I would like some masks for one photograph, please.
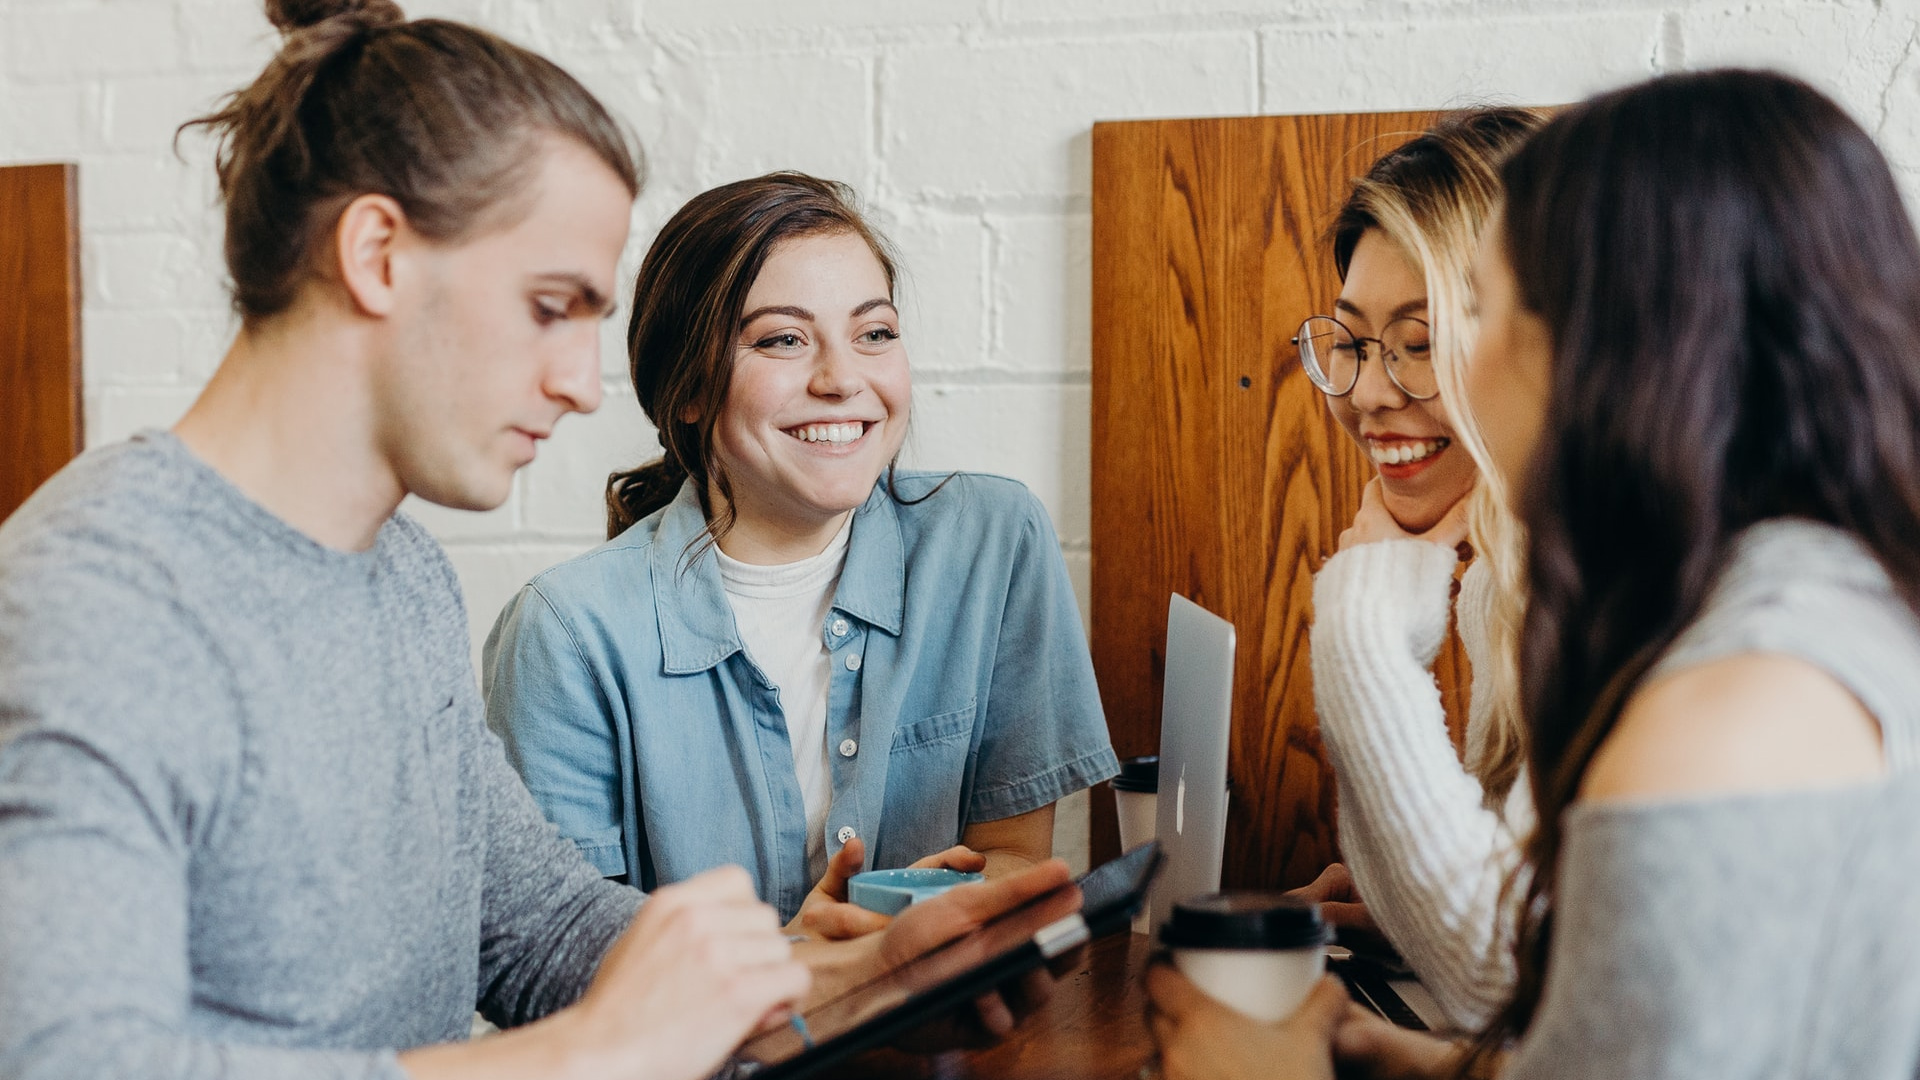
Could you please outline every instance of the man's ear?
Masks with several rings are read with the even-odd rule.
[[[405,227],[405,215],[398,203],[389,196],[366,193],[354,199],[340,214],[335,228],[335,253],[342,282],[355,307],[364,314],[378,316],[390,315],[394,306],[394,267],[395,242]]]

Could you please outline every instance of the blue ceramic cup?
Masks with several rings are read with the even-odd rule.
[[[899,869],[868,871],[858,874],[848,880],[848,897],[852,903],[867,910],[886,915],[895,915],[913,903],[936,896],[958,885],[984,880],[984,874],[940,868],[903,868]]]

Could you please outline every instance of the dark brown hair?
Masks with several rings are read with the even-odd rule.
[[[1698,613],[1740,530],[1765,519],[1796,515],[1847,530],[1876,556],[1909,604],[1920,611],[1920,368],[1910,358],[1920,334],[1920,248],[1890,170],[1872,140],[1838,106],[1802,82],[1767,72],[1717,71],[1664,77],[1590,100],[1554,119],[1504,166],[1506,250],[1523,304],[1551,328],[1553,351],[1544,441],[1518,488],[1529,539],[1529,597],[1521,665],[1538,827],[1525,848],[1531,875],[1516,944],[1519,978],[1514,999],[1477,1047],[1482,1058],[1532,1022],[1544,985],[1565,810],[1639,680]]]
[[[226,212],[225,253],[236,309],[248,324],[288,309],[310,277],[327,271],[322,252],[339,215],[352,200],[369,192],[390,196],[401,206],[410,227],[436,242],[456,242],[486,228],[508,225],[524,210],[518,199],[539,162],[529,147],[544,134],[569,138],[593,152],[637,195],[641,170],[633,141],[597,100],[566,72],[544,58],[474,27],[435,18],[408,22],[392,0],[266,0],[267,17],[285,34],[284,46],[252,84],[230,95],[216,112],[181,125],[211,129],[218,141],[216,165]]]
[[[689,477],[693,478],[708,520],[707,539],[716,543],[731,527],[731,485],[717,459],[712,432],[729,394],[740,320],[750,290],[774,247],[785,241],[810,234],[853,233],[866,242],[883,270],[891,296],[896,283],[896,262],[886,242],[859,212],[855,195],[846,185],[794,172],[778,172],[717,187],[694,197],[667,222],[648,251],[639,272],[628,335],[632,380],[640,405],[657,430],[664,456],[634,469],[612,473],[607,484],[608,536],[615,537],[640,519],[669,504]],[[708,505],[709,483],[730,505],[718,508]]]

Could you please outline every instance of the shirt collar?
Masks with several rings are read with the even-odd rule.
[[[650,551],[650,569],[665,672],[678,676],[707,670],[743,648],[713,552],[705,536],[706,519],[693,480],[688,480],[662,514]],[[689,550],[699,554],[689,563]]]
[[[664,669],[669,674],[689,674],[710,669],[743,648],[712,549],[704,546],[706,518],[692,480],[688,480],[663,512],[650,552],[650,567]],[[904,625],[905,558],[897,510],[883,479],[856,512],[846,560],[833,607],[897,638]],[[690,547],[700,551],[690,564],[685,561]]]
[[[901,633],[904,623],[905,566],[904,547],[896,505],[888,492],[884,475],[861,507],[856,512],[845,565],[834,601],[835,608],[895,637]]]

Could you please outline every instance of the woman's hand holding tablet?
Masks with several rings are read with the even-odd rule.
[[[1063,860],[1053,859],[1018,874],[959,887],[935,898],[912,906],[896,918],[886,919],[883,931],[846,942],[801,943],[795,953],[807,961],[815,976],[807,1006],[832,1000],[942,946],[1031,901],[1070,884],[1071,874]],[[1070,899],[1060,914],[1067,914],[1080,906],[1077,889],[1062,893]]]
[[[788,927],[789,934],[803,933],[831,940],[851,939],[884,930],[892,920],[890,916],[867,910],[849,902],[847,880],[860,872],[864,861],[864,842],[857,837],[848,841],[830,860],[827,872],[808,895]],[[964,872],[983,871],[987,862],[984,856],[963,845],[955,846],[913,862],[909,868],[941,868]]]
[[[927,1052],[995,1042],[1051,996],[1055,974],[1077,964],[1081,945],[1093,937],[1125,929],[1159,864],[1157,846],[1146,844],[1074,882],[1061,860],[1053,859],[1007,877],[964,885],[906,908],[883,932],[848,942],[812,942],[796,947],[815,973],[814,989],[802,1010],[811,1039],[787,1027],[764,1033],[743,1046],[738,1060],[749,1076],[790,1080],[821,1075],[861,1050],[884,1045]]]

